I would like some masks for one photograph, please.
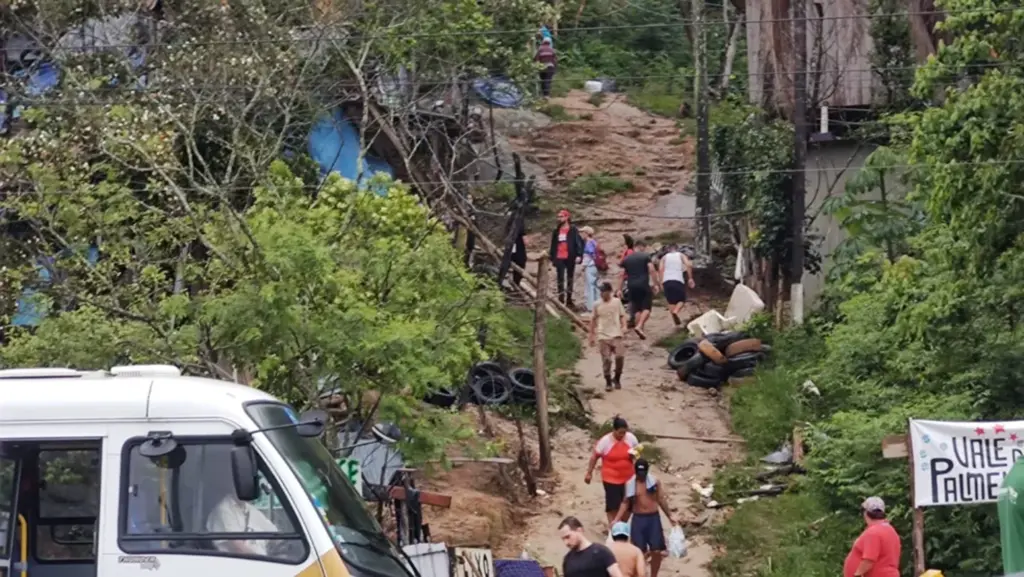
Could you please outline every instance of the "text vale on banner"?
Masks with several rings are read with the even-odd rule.
[[[1002,423],[988,422],[951,422],[910,420],[910,456],[914,470],[913,489],[915,507],[974,504],[997,502],[1003,480],[1018,459],[1024,456],[1024,421]]]

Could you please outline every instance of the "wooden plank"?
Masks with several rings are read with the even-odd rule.
[[[905,458],[909,458],[909,449],[907,435],[890,435],[883,438],[882,443],[882,453],[884,458],[888,459]]]
[[[745,443],[745,440],[737,438],[719,437],[705,437],[682,435],[671,435],[667,434],[647,433],[651,436],[659,439],[680,440],[686,440],[710,443]]]
[[[423,504],[444,508],[451,508],[452,496],[426,491],[421,491],[419,495],[420,501]],[[406,500],[407,493],[405,487],[391,487],[389,495],[392,499],[399,500]]]

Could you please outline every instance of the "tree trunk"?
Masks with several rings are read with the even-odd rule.
[[[732,29],[721,69],[722,73],[720,84],[720,92],[723,97],[728,89],[738,48],[738,44],[744,29],[744,24],[743,15],[739,15],[739,17],[732,25]]]

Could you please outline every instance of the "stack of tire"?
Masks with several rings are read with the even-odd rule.
[[[669,352],[668,364],[677,374],[680,380],[692,386],[711,389],[718,389],[732,377],[747,377],[753,375],[758,364],[770,351],[770,347],[742,332],[722,332],[706,334],[702,337],[687,340]]]
[[[475,364],[468,372],[466,384],[461,389],[441,388],[434,391],[425,399],[427,403],[445,408],[470,402],[488,406],[508,404],[534,404],[536,397],[533,370],[528,368],[514,368],[506,372],[499,363],[489,361]]]

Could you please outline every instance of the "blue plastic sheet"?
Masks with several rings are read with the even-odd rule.
[[[324,177],[334,171],[345,179],[358,180],[359,186],[366,186],[368,179],[379,171],[394,177],[394,171],[386,161],[367,155],[363,158],[364,165],[361,177],[358,168],[360,145],[359,132],[355,126],[345,118],[340,109],[336,109],[329,115],[324,115],[313,126],[310,132],[308,143],[308,154],[319,166]],[[383,195],[386,191],[379,190],[378,193]]]
[[[501,108],[516,108],[520,106],[524,99],[522,92],[507,78],[499,77],[493,77],[491,78],[479,78],[473,81],[472,86],[474,91],[481,99]]]

